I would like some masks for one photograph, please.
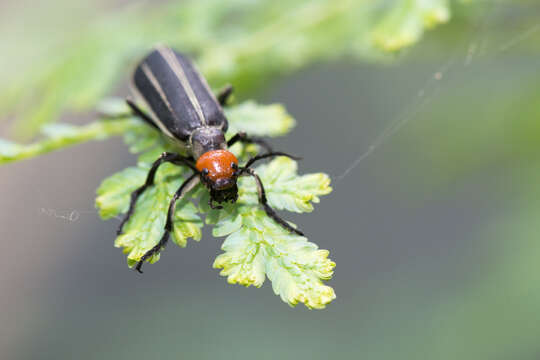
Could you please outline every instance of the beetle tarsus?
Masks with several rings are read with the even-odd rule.
[[[232,85],[231,84],[227,84],[223,89],[221,89],[217,95],[217,99],[219,103],[222,107],[226,106],[229,99],[232,94],[234,89]]]
[[[144,273],[141,269],[143,262],[141,261],[139,261],[136,266],[135,270],[140,274],[143,274]]]
[[[160,252],[165,246],[168,241],[169,237],[169,230],[166,229],[165,232],[160,240],[157,245],[156,245],[151,249],[148,251],[141,257],[136,266],[136,271],[142,274],[143,273],[141,269],[144,262],[151,257],[156,254]]]

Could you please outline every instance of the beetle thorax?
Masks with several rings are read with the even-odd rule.
[[[192,134],[190,138],[190,143],[192,154],[196,160],[200,158],[203,154],[213,150],[225,150],[227,146],[226,140],[223,132],[221,128],[215,127],[202,127],[195,130]]]
[[[196,165],[197,170],[201,172],[204,182],[211,187],[217,190],[221,190],[230,187],[236,183],[238,164],[237,158],[230,152],[226,150],[212,150],[205,153],[197,160]]]

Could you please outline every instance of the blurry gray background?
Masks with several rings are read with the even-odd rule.
[[[429,33],[421,44],[402,54],[396,64],[387,65],[361,64],[346,60],[328,64],[317,64],[276,82],[254,97],[262,102],[283,102],[298,124],[289,136],[274,140],[275,148],[303,156],[300,172],[324,171],[332,175],[334,192],[324,197],[312,214],[286,216],[303,227],[311,241],[330,251],[330,258],[338,264],[331,284],[338,296],[325,310],[309,311],[302,305],[290,308],[274,295],[268,280],[261,289],[230,285],[211,267],[223,240],[211,237],[207,228],[200,243],[190,241],[184,250],[170,244],[156,265],[147,265],[143,276],[127,268],[124,254],[112,245],[119,220],[101,221],[93,206],[95,190],[104,177],[136,162],[119,139],[90,143],[0,168],[1,197],[0,236],[0,347],[3,359],[127,359],[131,358],[256,359],[537,359],[540,355],[540,265],[535,216],[540,215],[529,180],[536,177],[538,127],[525,131],[512,127],[519,117],[538,121],[538,84],[540,59],[537,49],[521,46],[519,36],[540,39],[530,24],[516,21],[500,32],[496,26],[512,18],[516,9],[501,5],[488,16],[486,27],[453,23]],[[338,178],[393,122],[403,125],[342,178]],[[471,44],[488,44],[471,54]]]

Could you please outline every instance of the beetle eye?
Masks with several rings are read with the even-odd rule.
[[[231,168],[235,170],[239,169],[238,168],[238,165],[234,162],[231,163]]]
[[[209,174],[209,170],[207,168],[203,168],[202,173],[205,177],[206,176]]]

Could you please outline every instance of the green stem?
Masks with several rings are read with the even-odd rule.
[[[125,119],[105,120],[97,121],[80,127],[72,126],[51,126],[45,130],[53,135],[50,137],[38,142],[27,145],[18,144],[4,141],[0,142],[0,164],[28,158],[47,153],[52,151],[92,140],[103,140],[112,136],[121,135],[141,125],[139,121],[132,118]]]

